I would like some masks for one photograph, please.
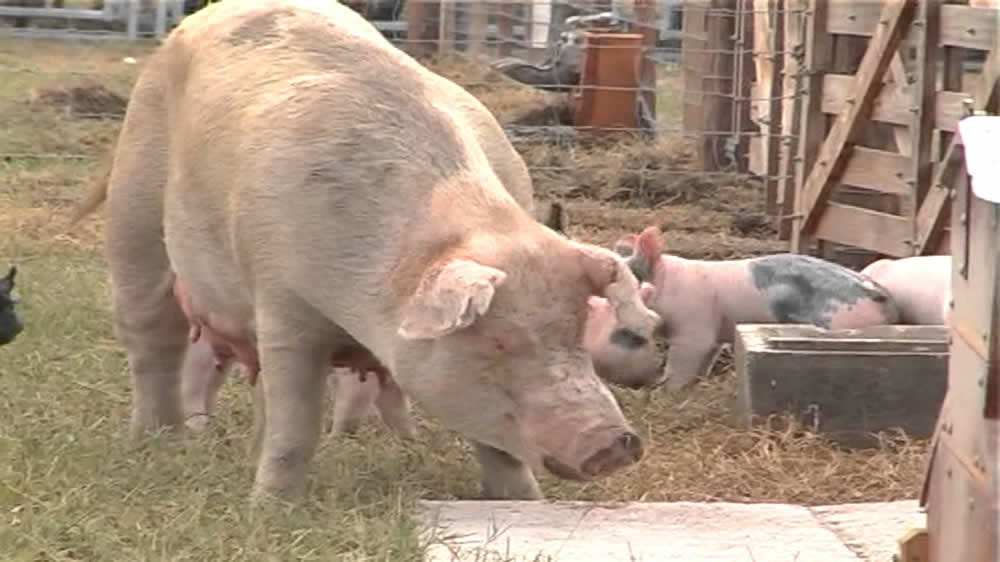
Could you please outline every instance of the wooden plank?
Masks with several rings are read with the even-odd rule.
[[[878,27],[882,10],[881,2],[870,0],[865,1],[849,0],[834,0],[829,2],[826,23],[827,30],[833,34],[862,36],[869,37],[873,35]]]
[[[825,209],[816,224],[814,235],[818,238],[873,251],[889,256],[898,257],[907,256],[912,253],[908,242],[912,235],[912,222],[899,216],[834,202],[828,202]]]
[[[910,159],[905,156],[891,152],[855,146],[852,150],[852,156],[847,162],[839,182],[843,184],[868,189],[885,193],[894,193],[903,195],[909,192],[910,188],[906,181],[907,169]]]
[[[822,206],[826,201],[834,184],[831,180],[839,175],[845,163],[846,149],[862,122],[862,117],[868,115],[877,91],[876,87],[888,68],[893,52],[898,46],[905,30],[911,19],[915,5],[914,0],[886,0],[879,26],[862,60],[855,79],[855,87],[858,97],[834,122],[829,134],[821,149],[816,162],[801,190],[802,196],[800,211],[804,216],[800,229],[808,232],[822,213]]]
[[[994,35],[997,31],[997,10],[989,8],[979,8],[953,4],[947,4],[941,7],[940,18],[940,45],[962,47],[986,51],[993,47]]]
[[[778,337],[768,338],[771,349],[793,351],[858,352],[879,352],[883,354],[890,354],[900,352],[921,351],[948,352],[947,337],[936,340],[917,340],[897,339],[861,338],[847,340],[830,337],[805,338],[799,337]]]
[[[870,120],[898,125],[910,125],[913,113],[909,111],[909,106],[900,102],[892,88],[882,88],[873,102]],[[957,131],[957,123],[964,113],[963,102],[969,95],[963,92],[937,91],[933,98],[935,127],[947,131]],[[823,90],[822,111],[827,114],[836,115],[844,111],[847,101],[853,94],[853,75],[829,74],[823,78]]]
[[[829,5],[826,0],[809,0],[809,11],[811,15],[805,20],[805,60],[802,72],[806,74],[801,92],[802,97],[800,117],[799,140],[795,173],[795,184],[794,211],[791,227],[790,245],[793,252],[802,252],[808,249],[811,239],[803,233],[803,209],[809,209],[803,206],[802,189],[813,167],[822,144],[826,129],[825,124],[826,117],[822,112],[822,85],[824,72],[829,72],[832,61],[832,39],[825,26],[827,9]]]
[[[921,205],[916,217],[916,253],[924,254],[936,245],[936,239],[944,225],[946,204],[948,200],[948,188],[954,179],[955,175],[964,169],[963,154],[959,136],[955,135],[949,142],[942,160],[935,171],[930,190]],[[1000,78],[1000,49],[994,49],[988,56],[983,68],[983,73],[978,79],[973,97],[973,110],[984,110],[995,102],[997,91],[997,83]]]
[[[926,529],[919,529],[910,531],[899,540],[899,562],[929,562],[929,535]]]
[[[957,126],[958,122],[964,115],[965,109],[963,103],[970,95],[962,92],[942,91],[937,91],[935,101],[935,127],[948,132],[957,132]]]
[[[801,333],[801,326],[745,324],[738,326],[734,346],[734,362],[739,383],[738,415],[747,427],[765,416],[788,411],[798,416],[801,422],[847,447],[862,447],[876,444],[870,433],[901,427],[910,436],[924,438],[932,435],[938,413],[948,385],[947,327],[940,326],[931,346],[924,340],[911,341],[909,350],[904,338],[886,346],[894,349],[888,352],[880,349],[876,338],[865,337],[863,328],[855,339],[840,339],[835,332],[815,328],[813,349],[776,349],[772,344],[772,338]]]
[[[792,232],[792,223],[789,219],[794,214],[796,194],[796,176],[797,164],[795,158],[799,150],[799,129],[801,122],[802,100],[799,94],[803,80],[803,66],[798,54],[805,51],[805,35],[804,16],[793,9],[793,0],[784,0],[780,6],[784,13],[784,42],[782,67],[781,146],[779,158],[779,168],[781,175],[778,185],[778,204],[780,208],[780,215],[777,223],[779,238],[788,241]]]
[[[958,4],[946,4],[941,11],[939,45],[955,46],[987,51],[992,48],[994,34],[997,30],[997,22],[996,9],[972,7]],[[878,1],[831,1],[828,8],[827,27],[829,33],[870,37],[874,34],[879,22],[881,7]]]

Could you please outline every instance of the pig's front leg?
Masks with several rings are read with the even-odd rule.
[[[289,499],[301,494],[305,484],[306,471],[315,452],[322,430],[324,398],[331,350],[320,339],[312,340],[302,335],[321,332],[313,326],[303,325],[288,319],[296,315],[287,307],[274,307],[269,310],[286,310],[280,315],[258,312],[258,344],[262,374],[257,385],[263,387],[263,422],[259,432],[260,444],[255,481],[251,498],[255,503],[269,496]]]
[[[410,415],[410,406],[409,401],[398,385],[391,376],[385,378],[375,400],[375,405],[384,423],[404,439],[412,439],[417,436]],[[375,375],[371,374],[371,378],[379,379]]]
[[[481,465],[483,495],[484,499],[501,500],[539,500],[543,498],[540,488],[530,468],[524,463],[505,452],[477,442],[471,442]]]
[[[671,339],[664,375],[666,389],[670,392],[678,392],[690,384],[698,377],[705,375],[713,362],[720,348],[719,344],[714,337],[708,335],[700,337],[690,336]]]

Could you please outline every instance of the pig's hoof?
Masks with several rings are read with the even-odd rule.
[[[187,429],[197,433],[204,431],[211,422],[214,417],[212,414],[202,413],[195,413],[189,415],[184,424]]]

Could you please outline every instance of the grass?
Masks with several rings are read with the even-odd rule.
[[[325,438],[312,465],[308,495],[300,504],[263,513],[249,510],[245,500],[253,476],[244,451],[251,420],[249,396],[243,383],[232,377],[221,392],[219,414],[211,432],[178,440],[150,438],[134,444],[126,438],[130,390],[123,352],[109,329],[107,272],[100,248],[101,218],[90,218],[72,232],[63,232],[71,203],[81,200],[118,132],[118,119],[75,119],[62,107],[40,104],[31,92],[66,87],[91,79],[124,96],[139,66],[121,62],[128,55],[143,61],[147,47],[118,44],[84,45],[35,41],[1,41],[0,50],[0,261],[19,265],[18,294],[27,329],[16,342],[0,349],[0,519],[0,559],[14,562],[42,560],[419,560],[424,550],[411,509],[417,499],[476,498],[479,470],[468,448],[453,434],[416,412],[419,438],[413,443],[400,442],[376,422],[364,426],[356,438]],[[569,483],[541,475],[542,488],[551,499],[610,501],[773,501],[817,504],[914,498],[920,487],[927,443],[890,435],[879,448],[845,452],[794,425],[735,430],[728,412],[736,389],[731,367],[724,357],[711,376],[679,398],[615,390],[625,412],[647,444],[647,456],[639,465],[598,483]],[[757,213],[763,196],[752,183],[702,178],[686,168],[682,150],[667,140],[656,146],[632,141],[617,144],[521,147],[532,166],[545,160],[572,170],[566,174],[535,172],[543,197],[567,200],[574,237],[603,244],[652,222],[665,229],[670,250],[690,256],[722,257],[759,254],[782,248],[767,232],[747,233],[734,228],[734,216]],[[685,176],[691,184],[670,194],[616,195],[634,168]],[[498,85],[478,92],[498,114],[513,112],[539,94]],[[77,155],[83,158],[26,157],[22,155]]]

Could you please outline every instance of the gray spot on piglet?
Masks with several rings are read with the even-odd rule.
[[[629,349],[639,349],[646,345],[648,342],[647,338],[629,329],[618,329],[611,334],[610,341],[617,346]]]
[[[851,270],[837,264],[810,256],[795,254],[778,254],[754,259],[749,264],[751,279],[756,288],[766,293],[770,310],[779,323],[806,323],[829,329],[833,317],[839,310],[856,305],[860,300],[867,299],[877,303],[886,303],[888,299],[886,291],[872,281]]]

